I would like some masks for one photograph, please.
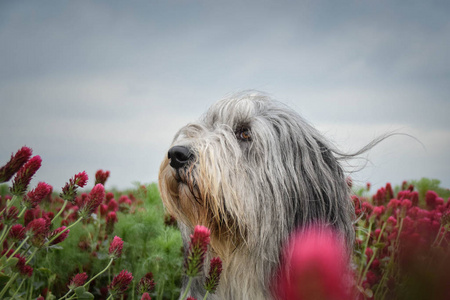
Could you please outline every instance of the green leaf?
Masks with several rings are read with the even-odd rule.
[[[85,288],[82,286],[75,288],[74,291],[77,295],[79,298],[84,292],[85,294]]]
[[[88,292],[84,292],[81,296],[78,297],[78,299],[85,300],[90,300],[94,299],[94,298],[93,294],[92,294]]]

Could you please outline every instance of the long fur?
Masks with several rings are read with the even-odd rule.
[[[336,229],[351,249],[354,239],[353,221],[354,217],[349,188],[339,160],[348,156],[333,148],[321,134],[294,111],[262,94],[254,93],[244,93],[220,101],[213,105],[199,121],[185,126],[176,135],[172,144],[189,148],[194,158],[182,169],[171,168],[168,157],[162,161],[159,178],[160,192],[167,211],[177,218],[186,248],[191,233],[195,225],[200,224],[209,227],[212,233],[208,257],[219,256],[223,259],[223,271],[218,290],[208,299],[273,299],[270,286],[272,277],[280,262],[280,251],[290,234],[298,228],[319,222],[328,224]],[[199,277],[193,284],[189,294],[201,300],[205,292],[202,287],[204,277]],[[251,140],[242,140],[238,136],[243,127],[251,132]]]

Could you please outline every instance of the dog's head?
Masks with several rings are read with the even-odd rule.
[[[260,94],[243,94],[215,103],[198,122],[188,124],[177,133],[160,169],[159,182],[162,198],[167,210],[191,229],[198,223],[211,229],[213,239],[237,246],[242,243],[252,248],[261,248],[261,244],[276,243],[276,248],[296,227],[318,222],[325,222],[334,226],[348,238],[352,239],[352,207],[344,175],[332,149],[320,134],[291,109]]]

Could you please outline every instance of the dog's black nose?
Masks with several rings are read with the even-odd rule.
[[[170,164],[172,168],[178,169],[184,166],[188,163],[192,156],[192,154],[188,148],[184,146],[175,146],[171,148],[170,148],[168,152],[168,157],[170,160]]]

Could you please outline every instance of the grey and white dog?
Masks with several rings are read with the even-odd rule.
[[[295,112],[286,106],[260,93],[246,92],[215,103],[198,122],[188,124],[177,133],[160,169],[159,184],[162,199],[168,212],[176,217],[186,247],[195,225],[200,224],[211,229],[211,240],[208,257],[219,256],[223,262],[223,272],[217,291],[208,299],[274,299],[271,290],[272,277],[280,263],[280,252],[290,233],[302,227],[318,222],[329,224],[345,239],[350,250],[354,239],[353,220],[354,216],[350,193],[340,161],[348,156],[333,148],[322,135]],[[204,278],[199,277],[190,288],[189,295],[201,300],[205,293],[202,286]]]

